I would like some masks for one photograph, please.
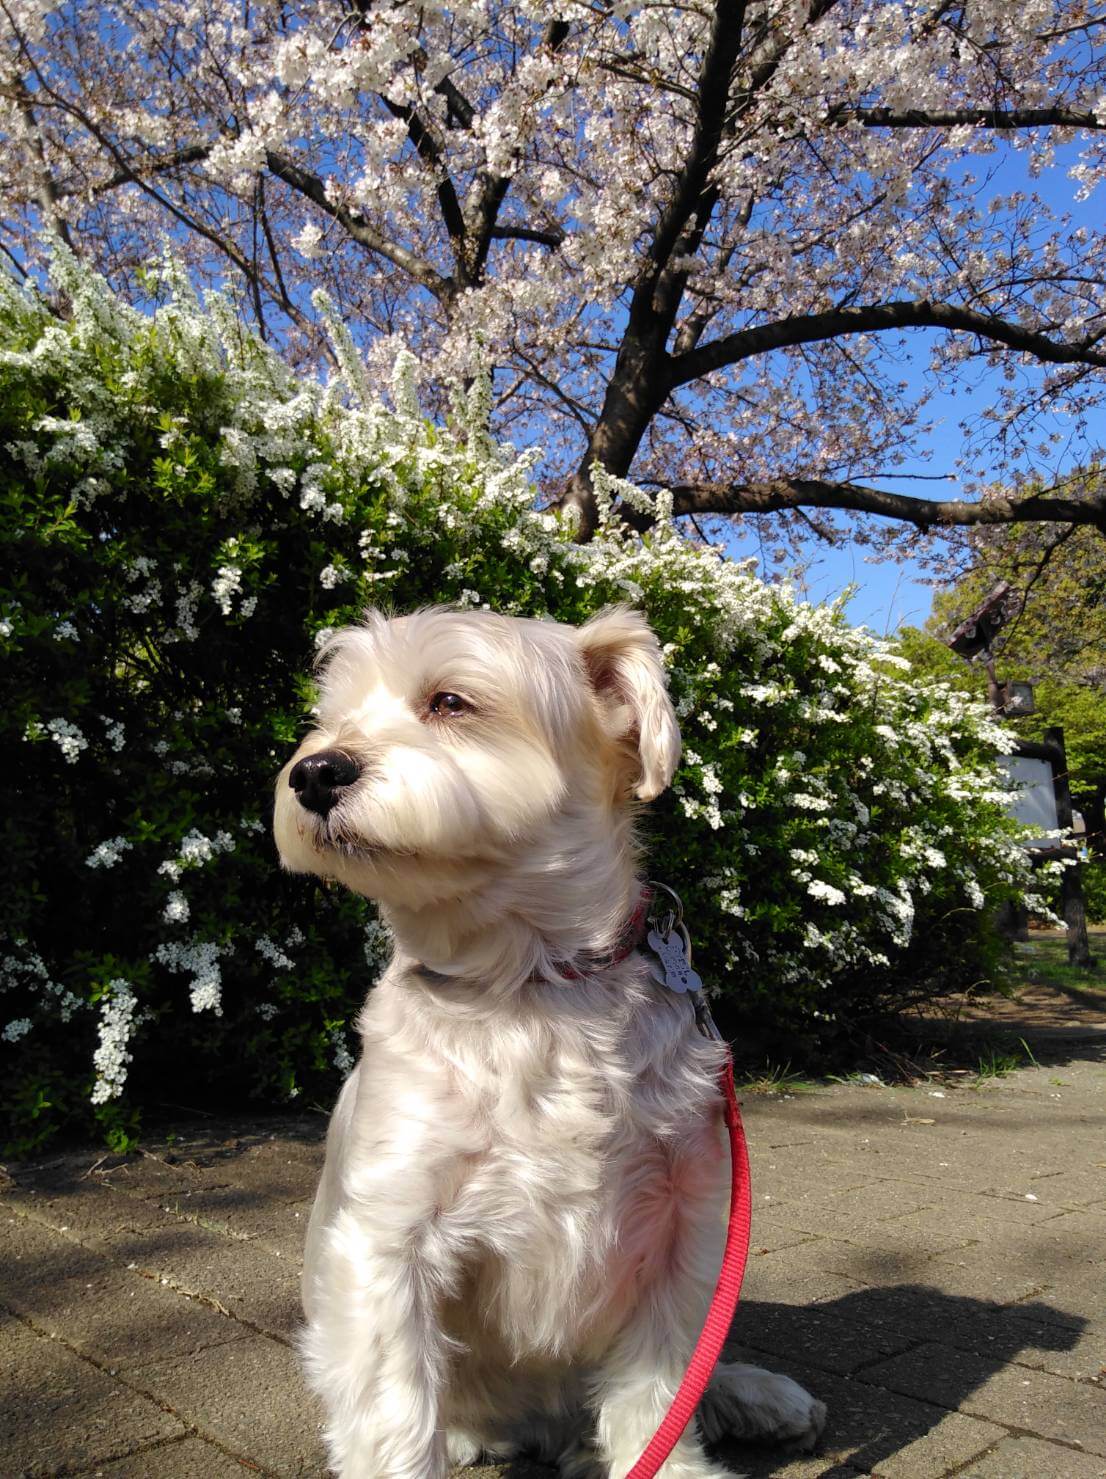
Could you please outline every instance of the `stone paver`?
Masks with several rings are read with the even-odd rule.
[[[1082,1454],[1077,1450],[1055,1446],[1030,1437],[1008,1437],[999,1442],[993,1449],[961,1471],[957,1479],[1102,1479],[1104,1468],[1099,1458]]]
[[[134,1276],[135,1271],[67,1238],[51,1237],[51,1230],[28,1219],[8,1218],[1,1221],[7,1265],[0,1279],[3,1301],[35,1328],[114,1373],[170,1354],[193,1356],[201,1350],[246,1336],[249,1330],[200,1301],[181,1297],[177,1291],[155,1279]]]
[[[265,1473],[289,1476],[325,1474],[324,1453],[317,1429],[323,1415],[306,1389],[293,1351],[261,1335],[206,1351],[201,1358],[180,1358],[139,1368],[129,1375],[134,1385],[171,1408],[185,1424],[234,1453],[248,1455]]]
[[[830,1422],[819,1454],[797,1457],[737,1444],[723,1449],[722,1460],[754,1479],[846,1479],[857,1474],[892,1479],[1106,1479],[1106,1049],[1073,1043],[1066,1060],[972,1087],[970,1077],[906,1088],[840,1084],[796,1094],[748,1097],[744,1109],[753,1165],[755,1213],[749,1271],[728,1354],[795,1375],[829,1404]],[[237,1474],[324,1476],[318,1413],[295,1364],[299,1258],[322,1152],[323,1120],[317,1117],[182,1128],[130,1158],[74,1153],[11,1171],[0,1196],[0,1474],[138,1479],[218,1479]],[[523,1461],[467,1471],[470,1479],[548,1479],[548,1470]]]
[[[0,1313],[0,1452],[5,1475],[52,1475],[68,1468],[124,1455],[128,1451],[185,1431],[182,1422],[171,1412],[32,1327]]]
[[[247,1475],[259,1473],[257,1466],[249,1460],[235,1459],[211,1444],[195,1437],[186,1437],[133,1453],[116,1462],[98,1465],[87,1471],[88,1479],[215,1479],[246,1479]]]
[[[1100,1387],[1036,1371],[1016,1360],[996,1370],[993,1356],[967,1352],[929,1342],[866,1370],[866,1379],[881,1386],[968,1413],[1015,1430],[1028,1431],[1106,1456],[1106,1397]]]

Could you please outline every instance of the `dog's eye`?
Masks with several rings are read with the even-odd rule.
[[[471,706],[457,694],[443,691],[434,694],[429,703],[430,712],[441,717],[451,717],[468,711]]]

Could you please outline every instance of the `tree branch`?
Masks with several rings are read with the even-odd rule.
[[[429,165],[438,177],[436,192],[443,221],[450,239],[456,271],[460,280],[465,282],[467,253],[466,224],[455,186],[444,162],[445,144],[437,128],[413,105],[394,101],[382,92],[377,95],[391,114],[406,124],[408,137],[420,158]],[[452,82],[442,79],[432,89],[446,98],[451,115],[457,117],[467,129],[475,116],[472,107]],[[352,14],[362,42],[367,40],[372,28],[370,0],[353,0]],[[424,48],[418,45],[411,56],[416,73],[422,73],[430,61]]]
[[[461,207],[452,181],[444,165],[442,141],[413,106],[397,103],[381,94],[381,99],[393,116],[406,123],[409,138],[417,153],[440,176],[436,192],[444,224],[454,249],[455,260],[463,260],[466,229]]]
[[[712,30],[698,80],[695,126],[685,161],[670,200],[658,220],[647,255],[651,270],[644,285],[653,299],[653,288],[672,256],[691,219],[708,217],[717,193],[708,187],[709,176],[718,158],[734,70],[741,50],[746,0],[717,0]]]
[[[454,280],[443,276],[427,261],[398,243],[390,240],[359,213],[353,212],[330,198],[320,177],[304,169],[285,156],[271,150],[266,152],[266,164],[271,173],[302,194],[337,221],[358,244],[380,255],[405,271],[420,285],[445,304],[451,302],[455,293]]]
[[[1076,533],[1077,525],[1071,524],[1060,530],[1056,537],[1048,543],[1039,557],[1032,562],[1032,569],[1028,580],[1020,592],[1020,605],[1017,613],[1002,632],[1003,647],[1016,630],[1021,620],[1025,616],[1031,592],[1043,577],[1050,562],[1058,549],[1062,548]]]
[[[76,248],[67,222],[59,207],[61,196],[47,160],[30,95],[23,89],[18,89],[12,97],[27,147],[36,162],[38,178],[36,194],[44,218],[70,250],[76,252]]]
[[[529,241],[555,248],[561,247],[565,239],[565,232],[559,228],[543,229],[512,225],[494,226],[490,233],[490,240],[520,240]]]
[[[694,129],[670,198],[659,214],[643,267],[634,286],[627,320],[601,410],[582,460],[560,502],[577,510],[581,535],[590,538],[597,516],[590,471],[596,461],[617,476],[627,472],[647,427],[669,394],[667,344],[688,277],[685,269],[673,267],[673,260],[695,253],[717,199],[717,190],[709,181],[719,154],[734,72],[742,43],[746,0],[717,0],[699,72]]]
[[[88,186],[89,193],[95,196],[103,194],[129,183],[137,183],[141,177],[147,174],[163,174],[184,165],[201,162],[209,156],[213,146],[209,144],[197,144],[184,147],[168,155],[148,158],[135,165],[125,164],[119,167],[106,179]],[[63,198],[80,194],[85,187],[72,183],[62,183],[57,186],[57,196]]]
[[[817,478],[783,477],[762,481],[678,485],[672,488],[674,515],[706,515],[759,514],[813,507],[865,513],[912,524],[924,532],[936,527],[997,525],[1024,522],[1087,524],[1106,534],[1106,491],[1085,499],[1058,498],[1040,492],[1020,498],[1004,496],[977,502],[962,500],[930,500],[848,482],[835,482]]]
[[[832,110],[828,120],[831,124],[859,123],[868,128],[936,128],[968,126],[999,130],[1010,130],[1044,127],[1062,127],[1097,130],[1106,129],[1106,115],[1100,118],[1093,113],[1057,107],[1043,108],[967,108],[940,110],[898,110],[886,107],[862,108],[839,107]]]
[[[467,280],[473,283],[479,282],[482,278],[492,240],[496,231],[499,211],[510,187],[512,175],[495,173],[481,167],[472,186],[472,204],[465,209],[465,221],[469,236],[466,253],[465,268]],[[553,54],[560,50],[569,36],[571,27],[567,21],[554,18],[547,26],[540,45],[541,49]]]
[[[983,338],[1029,354],[1047,363],[1078,363],[1106,367],[1106,351],[1097,348],[1101,335],[1074,344],[1052,340],[1044,334],[975,310],[923,300],[904,300],[878,304],[836,308],[821,313],[789,317],[732,333],[668,360],[668,387],[674,388],[755,355],[773,350],[855,334],[921,327],[973,333]]]

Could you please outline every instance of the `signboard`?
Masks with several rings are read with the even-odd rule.
[[[1034,685],[1028,682],[1013,680],[1000,685],[1002,713],[1008,717],[1029,715],[1035,713]]]
[[[1018,790],[1018,794],[1008,807],[1014,818],[1038,834],[1059,829],[1055,789],[1052,766],[1045,760],[1020,756],[1001,756],[998,764]],[[1032,848],[1057,848],[1058,838],[1039,835],[1028,838],[1022,845]]]

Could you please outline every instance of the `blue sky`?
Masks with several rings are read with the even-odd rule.
[[[848,606],[849,619],[883,634],[893,632],[903,625],[920,625],[930,613],[934,590],[917,562],[874,561],[866,549],[848,542],[840,549],[829,548],[812,537],[802,556],[808,563],[800,582],[810,600],[830,601],[848,586],[858,587]],[[987,178],[980,191],[985,198],[1018,190],[1039,195],[1057,216],[1069,210],[1075,223],[1101,230],[1101,200],[1096,196],[1078,205],[1074,200],[1076,186],[1065,173],[1078,158],[1079,143],[1057,150],[1057,164],[1035,181],[1029,178],[1025,153],[1002,147],[994,156],[968,162],[974,173]],[[926,409],[933,429],[913,442],[915,455],[903,465],[902,473],[928,475],[950,472],[963,443],[959,423],[971,413],[973,401],[983,407],[991,398],[992,377],[986,377],[972,396],[959,386],[954,394],[934,392]],[[886,475],[872,483],[916,496],[958,497],[963,491],[956,480],[937,482],[900,481]],[[735,557],[760,556],[756,535],[736,531],[727,543]],[[926,355],[921,343],[909,363],[901,366],[904,378],[921,389]],[[1095,440],[1106,444],[1106,412],[1101,412],[1090,429]],[[999,479],[1005,470],[999,463],[979,467],[979,471]]]

